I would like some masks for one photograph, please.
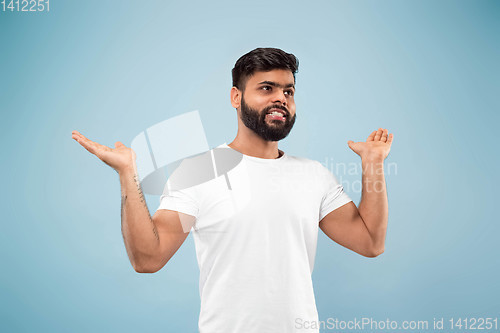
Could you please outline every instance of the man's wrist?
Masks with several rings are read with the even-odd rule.
[[[136,171],[136,170],[133,165],[128,167],[123,168],[119,170],[118,169],[118,173],[120,177],[132,176],[135,175]]]
[[[367,163],[374,164],[383,164],[383,163],[385,159],[383,156],[377,155],[368,155],[366,156],[362,156],[361,159],[363,164]]]

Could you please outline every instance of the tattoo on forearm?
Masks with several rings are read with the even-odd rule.
[[[149,209],[148,209],[146,201],[144,196],[142,190],[137,174],[133,176],[134,183],[136,184],[140,199],[143,204],[145,208],[148,213],[148,217],[151,224],[153,233],[154,233],[157,240],[159,240],[159,236],[157,232],[156,227],[149,213]]]
[[[122,195],[121,198],[121,221],[123,221],[125,205],[127,197],[126,195]]]

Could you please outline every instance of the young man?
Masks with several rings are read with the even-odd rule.
[[[122,231],[130,261],[137,272],[150,273],[160,270],[178,249],[192,229],[200,270],[201,311],[199,321],[200,332],[317,332],[318,317],[311,278],[319,229],[337,243],[366,257],[375,257],[383,252],[388,218],[388,206],[383,167],[383,162],[390,150],[393,135],[381,128],[371,133],[366,142],[348,142],[349,147],[362,158],[363,182],[362,200],[357,208],[333,175],[317,161],[291,156],[278,149],[278,141],[286,137],[292,128],[296,117],[294,94],[298,62],[294,55],[272,48],[258,48],[242,56],[236,63],[232,71],[231,103],[238,113],[238,130],[236,138],[229,144],[222,144],[211,154],[238,161],[221,176],[194,186],[172,186],[176,174],[188,174],[197,159],[183,161],[166,184],[158,209],[151,219],[138,179],[134,152],[118,141],[113,149],[93,142],[74,130],[73,138],[119,173],[122,191]],[[216,157],[213,164],[220,168]]]

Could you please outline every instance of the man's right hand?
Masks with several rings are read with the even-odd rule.
[[[74,139],[90,152],[95,155],[105,163],[111,167],[120,174],[121,173],[128,170],[135,170],[135,165],[136,155],[134,151],[119,141],[116,142],[114,149],[100,144],[89,139],[74,129],[72,132],[72,138]]]

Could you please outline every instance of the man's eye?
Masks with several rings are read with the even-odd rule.
[[[269,86],[264,86],[260,88],[263,89],[268,90],[269,89],[270,91],[271,87]]]
[[[291,90],[287,90],[289,91],[285,91],[288,95],[293,96],[294,94],[295,93]]]

